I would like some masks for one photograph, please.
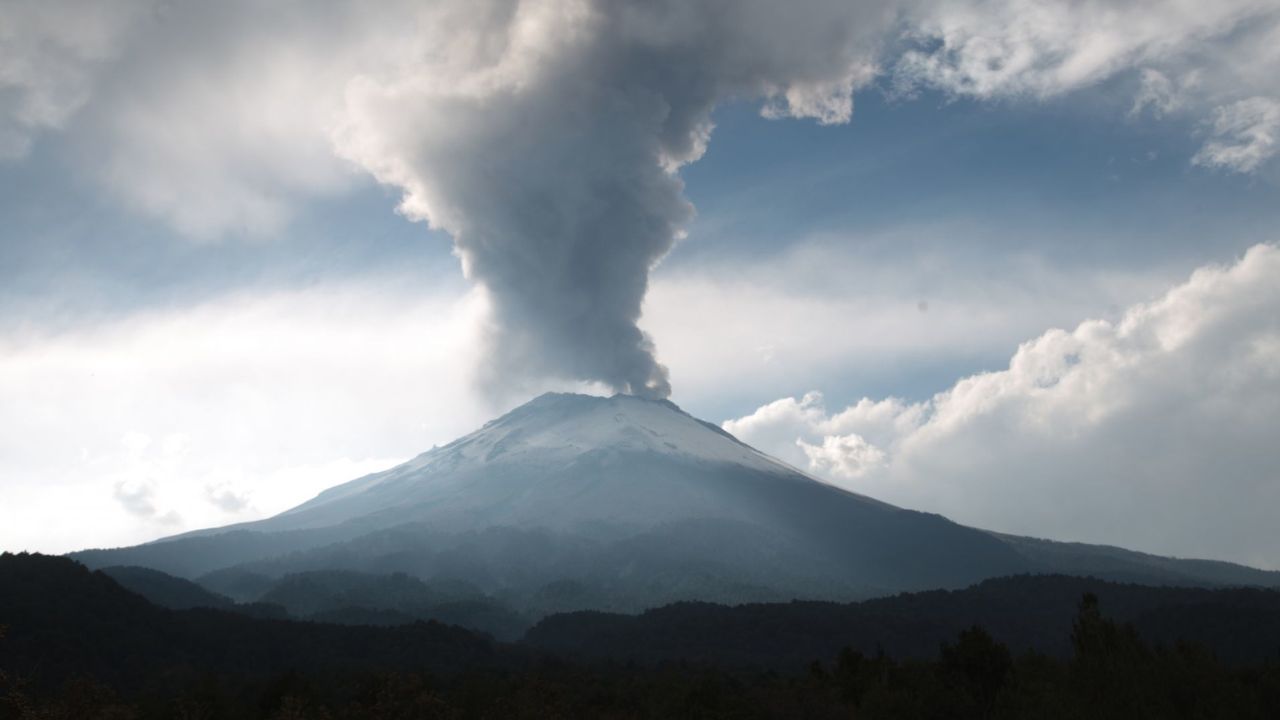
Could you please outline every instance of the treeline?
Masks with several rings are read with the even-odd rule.
[[[239,604],[198,584],[146,568],[113,567],[100,570],[119,584],[156,605],[172,609],[210,608],[228,610],[258,618],[303,620],[342,625],[393,626],[431,620],[475,630],[501,640],[565,655],[646,663],[685,659],[726,666],[784,670],[805,666],[812,658],[832,656],[846,645],[868,654],[879,648],[898,658],[929,658],[940,644],[972,624],[980,624],[1016,653],[1032,649],[1063,657],[1071,651],[1066,632],[1075,613],[1074,602],[1087,591],[1099,596],[1111,617],[1134,624],[1150,642],[1167,644],[1192,639],[1230,662],[1259,662],[1280,652],[1280,591],[1258,589],[1157,587],[1059,575],[1021,575],[989,580],[961,590],[917,592],[852,603],[801,601],[726,605],[704,602],[679,602],[634,615],[583,611],[551,615],[530,630],[531,620],[504,607],[502,603],[463,583],[426,583],[410,575],[318,570],[275,578],[221,578],[231,586],[243,581],[257,586],[256,592],[236,596]],[[567,579],[556,584],[572,595],[574,582]],[[0,581],[7,562],[0,559]]]
[[[879,649],[900,659],[931,659],[940,645],[976,623],[1017,654],[1032,650],[1063,659],[1074,651],[1068,634],[1081,596],[1089,592],[1099,598],[1109,617],[1134,626],[1150,643],[1171,646],[1182,640],[1201,645],[1227,663],[1256,664],[1280,657],[1280,591],[1247,588],[1211,589],[1142,586],[1066,576],[1024,575],[988,580],[963,590],[908,593],[855,603],[800,601],[729,606],[706,603],[678,603],[633,615],[592,612],[566,613],[545,618],[526,634],[522,644],[565,656],[633,662],[648,665],[684,659],[724,667],[786,670],[803,667],[814,658],[832,657],[845,646],[872,655]]]
[[[180,718],[187,720],[395,718],[687,717],[1102,718],[1280,718],[1280,592],[1246,590],[1192,590],[1121,585],[1067,577],[1014,577],[983,583],[962,591],[917,593],[852,604],[798,602],[731,607],[685,602],[633,616],[581,613],[549,617],[519,643],[506,643],[433,621],[394,627],[346,626],[256,618],[216,609],[163,609],[122,588],[114,579],[64,558],[0,553],[0,720],[123,719]]]
[[[900,661],[882,654],[867,655],[848,648],[826,663],[815,662],[802,674],[744,673],[675,664],[651,668],[540,661],[519,669],[470,671],[448,675],[413,672],[363,672],[285,673],[255,680],[236,675],[206,673],[176,686],[156,686],[126,695],[93,679],[77,678],[42,692],[9,671],[0,672],[0,720],[145,720],[167,718],[298,720],[453,718],[968,718],[1195,718],[1268,719],[1280,717],[1280,661],[1245,667],[1227,666],[1197,645],[1149,646],[1131,626],[1105,618],[1094,595],[1082,599],[1070,635],[1072,653],[1064,660],[1033,652],[1016,655],[978,626],[962,632],[928,660]]]
[[[212,673],[264,676],[290,669],[314,674],[333,669],[427,669],[444,672],[456,667],[499,667],[520,661],[516,650],[498,647],[488,638],[466,630],[436,622],[419,622],[394,628],[346,626],[257,618],[233,612],[208,609],[172,610],[158,607],[119,586],[111,577],[64,558],[7,553],[0,556],[0,625],[7,625],[7,636],[0,644],[0,667],[35,684],[59,683],[75,676],[89,676],[125,690]]]

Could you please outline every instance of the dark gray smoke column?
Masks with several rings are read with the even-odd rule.
[[[848,121],[853,90],[873,77],[874,38],[881,34],[891,15],[864,2],[856,11],[847,3],[639,2],[547,2],[458,4],[435,21],[450,32],[391,72],[367,76],[347,89],[349,118],[338,137],[341,151],[405,193],[401,211],[451,233],[467,276],[486,288],[493,309],[485,384],[509,385],[522,379],[547,376],[604,382],[619,391],[662,398],[671,392],[667,374],[637,324],[651,268],[669,251],[693,213],[676,170],[701,156],[712,128],[710,111],[724,97],[763,98],[768,116],[813,117],[824,123]]]
[[[670,248],[693,209],[681,198],[682,182],[659,165],[665,151],[658,137],[669,118],[662,96],[632,88],[602,87],[591,81],[579,83],[569,98],[560,93],[507,100],[514,106],[491,118],[490,139],[476,149],[471,170],[453,175],[454,192],[462,182],[473,186],[466,197],[468,224],[453,234],[468,276],[486,287],[492,301],[492,355],[488,369],[494,380],[536,374],[602,381],[621,392],[666,398],[670,391],[666,370],[655,359],[652,344],[637,326],[651,268]]]

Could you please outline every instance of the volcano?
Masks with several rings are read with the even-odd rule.
[[[264,520],[186,534],[130,548],[82,551],[74,556],[91,567],[134,564],[191,579],[242,600],[253,600],[280,578],[318,572],[403,573],[434,587],[465,587],[533,616],[569,609],[639,610],[682,599],[736,603],[800,598],[850,600],[911,590],[963,587],[991,577],[1021,573],[1058,572],[1156,584],[1280,586],[1280,574],[1219,562],[1162,558],[1113,548],[1012,537],[960,525],[943,517],[896,507],[831,485],[749,447],[715,425],[696,419],[669,402],[624,395],[605,397],[547,393],[449,444],[433,449],[401,465],[333,487],[300,506]]]

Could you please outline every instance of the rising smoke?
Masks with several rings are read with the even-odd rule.
[[[637,327],[650,270],[669,251],[693,213],[676,170],[701,156],[712,128],[711,111],[724,98],[765,99],[769,113],[842,123],[850,117],[853,91],[873,77],[872,50],[891,14],[868,2],[855,14],[843,2],[796,12],[785,2],[568,2],[490,3],[485,9],[450,16],[460,36],[484,39],[451,49],[434,67],[354,85],[348,94],[350,121],[339,135],[341,150],[383,181],[404,188],[403,212],[450,232],[467,276],[487,290],[493,313],[485,384],[547,376],[602,382],[620,392],[664,398],[671,391],[666,369],[656,359],[652,341]]]
[[[1194,163],[1217,171],[1256,172],[1280,152],[1280,88],[1274,68],[1280,46],[1280,9],[1257,0],[1092,2],[1064,0],[471,0],[198,1],[194,0],[46,0],[4,4],[0,21],[0,160],[21,159],[41,133],[62,131],[76,139],[67,156],[126,204],[167,221],[184,234],[209,239],[225,234],[272,235],[285,227],[293,204],[350,188],[350,162],[402,193],[401,211],[450,233],[466,274],[487,294],[492,313],[482,386],[503,388],[546,377],[600,382],[624,392],[662,397],[671,389],[651,342],[638,326],[649,273],[678,239],[692,216],[677,170],[703,154],[716,104],[736,100],[760,104],[765,115],[841,123],[851,116],[853,93],[875,79],[903,98],[925,90],[978,99],[1050,98],[1130,73],[1136,114],[1187,113],[1207,120],[1208,139]]]

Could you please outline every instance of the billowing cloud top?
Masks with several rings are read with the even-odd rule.
[[[1280,247],[1258,244],[1230,267],[1205,267],[1155,301],[1131,306],[1118,321],[1089,320],[1070,330],[1054,329],[1022,344],[1003,370],[972,375],[924,402],[864,399],[838,412],[828,413],[819,393],[777,400],[724,426],[744,440],[856,490],[912,507],[927,508],[978,526],[1034,536],[1087,540],[1192,557],[1231,558],[1264,567],[1280,567],[1280,538],[1275,531],[1275,508],[1280,506],[1274,431],[1280,420]]]
[[[850,117],[853,90],[872,76],[871,61],[850,12],[822,7],[796,14],[772,3],[721,7],[719,3],[611,3],[469,4],[430,22],[450,28],[451,40],[424,63],[415,52],[408,67],[353,82],[346,90],[348,117],[336,135],[339,149],[384,182],[404,189],[403,211],[451,233],[466,274],[487,289],[492,304],[495,351],[488,367],[492,381],[528,373],[599,381],[623,392],[665,397],[671,391],[666,374],[637,323],[650,269],[670,248],[692,213],[675,170],[703,154],[715,103],[728,96],[764,97],[772,112],[836,122]],[[885,12],[872,3],[858,13],[871,27],[885,22]],[[774,32],[789,38],[828,36],[822,44],[795,46],[777,41]],[[746,22],[724,22],[739,11]]]
[[[187,236],[212,240],[228,234],[271,235],[287,223],[294,200],[343,192],[365,173],[402,192],[401,211],[451,234],[466,274],[486,291],[491,309],[486,386],[550,376],[599,382],[625,392],[665,397],[671,388],[650,341],[637,325],[650,271],[680,236],[692,213],[677,171],[701,156],[712,131],[711,110],[729,98],[758,102],[765,116],[808,118],[827,124],[849,121],[855,92],[880,78],[905,96],[925,87],[978,98],[1049,97],[1131,74],[1135,114],[1193,113],[1204,119],[1206,140],[1194,163],[1237,172],[1259,171],[1276,152],[1280,90],[1273,72],[1280,42],[1280,9],[1268,2],[1080,2],[1069,0],[980,0],[856,2],[505,0],[365,3],[106,2],[6,2],[0,27],[0,156],[18,161],[42,138],[58,138],[87,173],[131,206],[166,220]]]

